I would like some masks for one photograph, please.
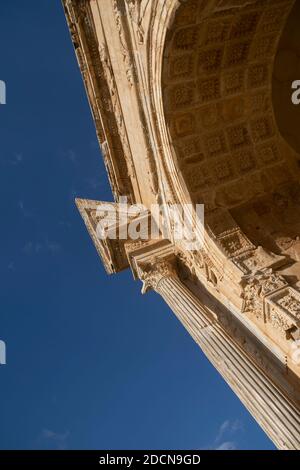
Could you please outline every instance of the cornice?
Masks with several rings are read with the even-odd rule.
[[[89,2],[85,0],[63,0],[67,21],[81,72],[84,82],[95,124],[97,134],[113,193],[116,201],[121,196],[127,196],[133,204],[136,199],[132,184],[132,178],[136,178],[124,122],[116,85],[104,35],[102,44],[99,44],[95,30]]]

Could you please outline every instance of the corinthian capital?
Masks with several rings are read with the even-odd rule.
[[[154,258],[148,263],[144,264],[140,266],[140,278],[143,282],[142,293],[146,293],[150,289],[157,290],[159,284],[162,279],[169,277],[177,277],[177,273],[176,268],[174,264],[174,260],[164,259],[160,259]]]

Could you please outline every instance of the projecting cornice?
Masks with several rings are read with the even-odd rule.
[[[100,257],[107,273],[110,274],[118,272],[128,267],[128,264],[122,241],[121,243],[118,239],[114,240],[109,237],[109,231],[115,229],[116,223],[114,216],[112,216],[110,226],[107,226],[101,238],[97,232],[97,228],[100,219],[100,215],[98,215],[102,208],[107,214],[110,207],[113,214],[113,203],[110,204],[98,201],[83,199],[76,199],[76,204],[83,219],[89,234]]]
[[[132,180],[136,178],[130,150],[113,70],[108,51],[106,39],[102,27],[98,23],[97,34],[91,9],[91,2],[84,0],[63,0],[67,19],[74,47],[88,96],[102,153],[107,170],[112,190],[116,200],[121,196],[127,196],[133,203],[137,197],[132,186]],[[102,35],[102,42],[99,41],[99,34]]]
[[[130,206],[117,203],[82,199],[76,198],[76,204],[82,217],[98,253],[108,274],[116,273],[131,266],[131,253],[138,252],[149,245],[159,243],[161,239],[159,231],[156,231],[157,238],[152,240],[150,236],[152,227],[154,223],[148,210],[142,206],[138,205],[134,205]]]
[[[78,61],[82,73],[94,119],[99,140],[115,199],[126,195],[132,203],[139,202],[147,203],[156,202],[159,197],[159,171],[154,157],[158,147],[155,141],[153,126],[151,122],[153,118],[150,99],[152,85],[144,74],[142,58],[147,57],[145,17],[149,28],[150,18],[148,12],[151,2],[108,0],[102,0],[101,5],[106,2],[107,6],[100,9],[97,1],[81,0],[63,0],[67,19]],[[140,46],[144,50],[137,50]]]

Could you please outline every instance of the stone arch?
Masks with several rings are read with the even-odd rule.
[[[300,259],[300,250],[297,238],[300,233],[300,220],[299,155],[282,137],[275,118],[272,100],[272,81],[274,60],[283,29],[294,4],[294,0],[235,0],[209,1],[187,0],[178,7],[167,32],[163,54],[162,77],[162,92],[165,122],[176,168],[174,172],[177,180],[183,180],[192,202],[205,204],[207,232],[226,256],[234,261],[245,274],[266,265],[274,265],[270,258],[270,252],[286,256],[285,260],[296,264]],[[283,258],[276,258],[275,264],[285,264]],[[297,280],[300,276],[300,271],[297,265]]]

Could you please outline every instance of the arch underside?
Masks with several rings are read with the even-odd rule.
[[[264,302],[260,297],[262,291],[258,284],[265,281],[254,281],[240,296],[249,296],[248,309],[252,320],[287,351],[286,341],[297,331],[294,339],[298,338],[300,318],[300,298],[298,294],[300,286],[300,164],[300,155],[282,136],[277,116],[281,109],[274,111],[274,97],[272,91],[275,58],[288,31],[288,23],[294,14],[300,14],[300,10],[294,0],[243,0],[211,1],[189,0],[180,5],[176,12],[172,26],[168,30],[164,49],[162,83],[165,117],[176,166],[194,203],[204,203],[206,235],[213,239],[232,264],[240,270],[242,278],[271,268],[278,275],[283,275],[282,288],[283,299],[277,302],[293,315],[293,321],[282,319],[286,315],[276,314],[280,320],[272,318],[273,310],[270,306],[270,321],[273,325],[270,331],[266,325],[265,307],[257,308],[257,303]],[[292,291],[284,292],[285,286],[292,286]],[[274,329],[281,330],[281,334],[273,333]]]
[[[300,278],[300,203],[299,168],[300,156],[282,137],[276,121],[272,99],[272,83],[274,59],[289,16],[295,0],[225,1],[209,1],[188,0],[177,9],[173,25],[168,32],[165,45],[163,69],[163,94],[165,115],[172,145],[175,151],[178,166],[194,203],[204,203],[207,229],[230,258],[261,246],[268,252],[285,256],[278,261],[285,273],[292,276],[296,284]],[[242,266],[246,273],[259,266],[260,261],[257,249],[248,266]]]

